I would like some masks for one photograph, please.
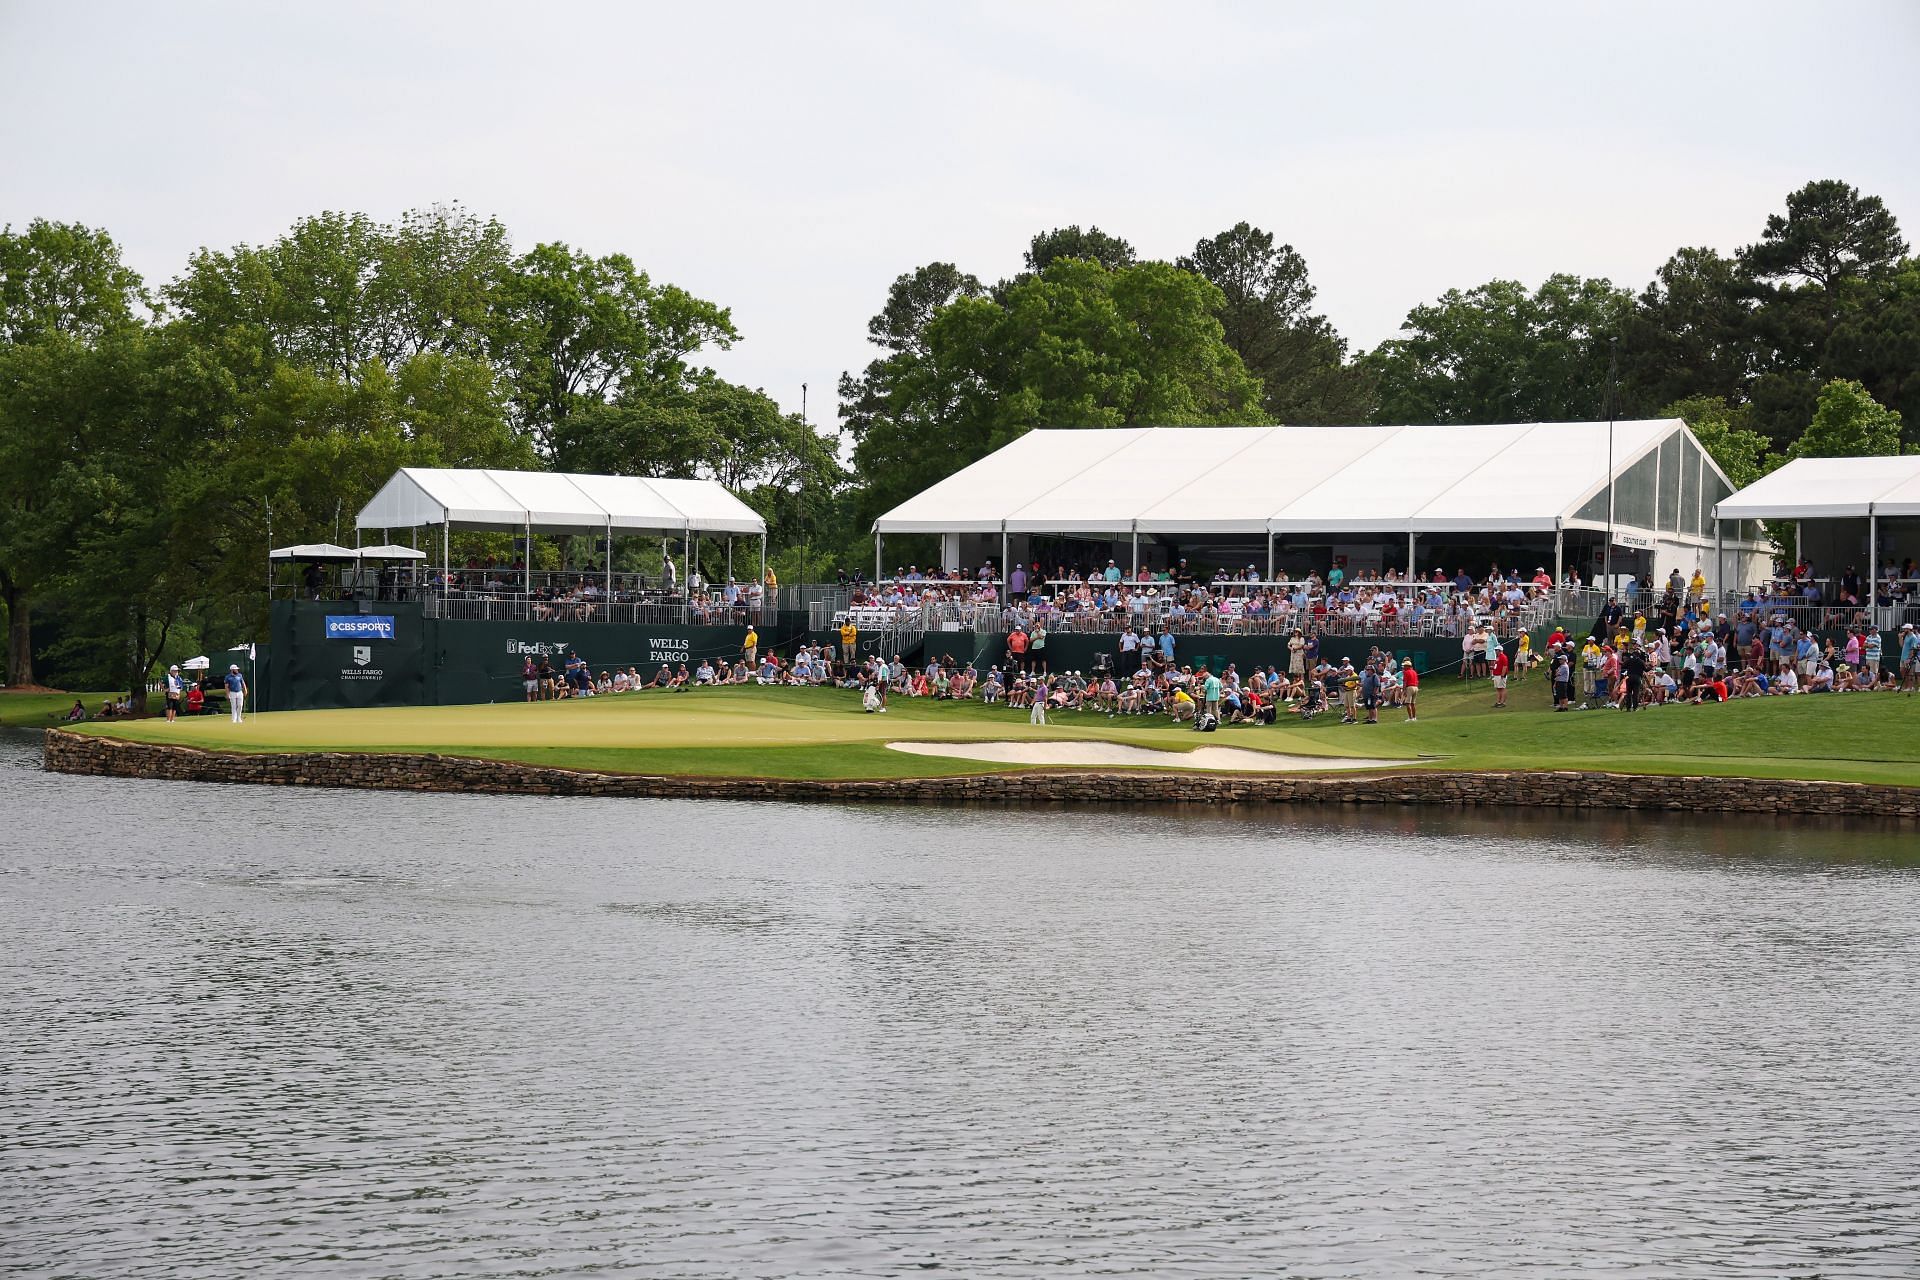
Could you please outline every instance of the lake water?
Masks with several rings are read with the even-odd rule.
[[[943,810],[400,795],[74,779],[38,772],[37,738],[0,740],[0,1273],[99,1277],[364,1276],[1474,1276],[1917,1276],[1920,1268],[1920,842],[1911,830],[1640,816],[1532,819],[1516,815]]]

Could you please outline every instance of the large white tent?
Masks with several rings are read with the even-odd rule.
[[[1715,510],[1720,519],[1765,519],[1796,520],[1844,518],[1865,519],[1874,516],[1920,516],[1920,455],[1796,459],[1717,503]]]
[[[443,564],[450,556],[450,533],[452,529],[518,531],[530,540],[539,533],[599,535],[609,540],[624,534],[681,538],[689,543],[698,535],[758,536],[764,577],[766,521],[716,481],[483,469],[401,468],[356,516],[356,530],[409,528],[438,525],[442,528]]]
[[[1796,459],[1717,503],[1715,513],[1720,520],[1777,520],[1795,522],[1795,558],[1810,558],[1818,569],[1831,573],[1864,560],[1870,576],[1877,575],[1883,559],[1911,553],[1920,538],[1920,454],[1870,457]]]
[[[1615,546],[1651,552],[1663,562],[1705,562],[1716,544],[1713,505],[1733,487],[1678,418],[1648,421],[1415,426],[1148,428],[1032,431],[887,512],[873,525],[877,543],[888,534],[942,534],[945,559],[963,535],[992,534],[1006,544],[1017,534],[1101,535],[1134,540],[1161,535],[1254,536],[1271,540],[1308,535],[1536,534],[1558,539],[1567,530],[1613,531]],[[1727,547],[1749,558],[1765,552],[1754,530],[1737,530]]]
[[[536,533],[617,533],[765,535],[765,522],[758,514],[716,481],[475,469],[403,468],[396,473],[358,514],[355,527],[362,530],[444,525],[464,529],[520,529],[530,525]]]

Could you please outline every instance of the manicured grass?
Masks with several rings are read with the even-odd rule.
[[[1509,690],[1510,708],[1495,711],[1488,682],[1435,677],[1422,690],[1420,719],[1407,725],[1402,712],[1382,711],[1380,726],[1340,726],[1337,716],[1325,716],[1301,728],[1304,735],[1345,744],[1355,733],[1387,733],[1392,747],[1440,757],[1452,769],[1603,769],[1616,772],[1796,778],[1920,785],[1920,699],[1884,693],[1745,699],[1722,705],[1672,705],[1629,714],[1604,708],[1553,713],[1549,683],[1536,675]],[[1343,752],[1369,754],[1355,746]]]
[[[103,702],[111,695],[99,692],[89,693],[55,692],[48,693],[0,691],[0,725],[19,727],[45,727],[60,722],[76,698],[80,699],[90,715],[96,713]]]
[[[1798,778],[1920,785],[1920,699],[1881,694],[1759,699],[1718,706],[1675,706],[1629,715],[1614,711],[1551,712],[1546,682],[1536,677],[1513,688],[1508,710],[1494,711],[1488,684],[1439,677],[1423,689],[1421,719],[1409,725],[1399,711],[1383,711],[1378,726],[1342,726],[1334,713],[1304,725],[1290,719],[1275,727],[1234,727],[1203,737],[1167,724],[1085,713],[1057,715],[1047,727],[1028,726],[1024,711],[895,699],[888,715],[865,715],[849,691],[749,688],[614,696],[583,702],[274,713],[236,727],[223,717],[89,726],[89,731],[230,750],[339,750],[435,752],[601,771],[807,778],[932,776],[1002,771],[1012,767],[888,751],[886,741],[1101,740],[1178,752],[1215,744],[1292,754],[1376,758],[1385,766],[1461,769],[1597,769],[1620,772]]]
[[[232,750],[338,750],[432,752],[517,760],[573,768],[714,776],[845,777],[938,776],[1003,770],[1003,766],[888,751],[886,741],[1100,740],[1174,751],[1224,743],[1275,752],[1327,756],[1342,754],[1346,743],[1316,738],[1290,726],[1237,731],[1203,738],[1162,719],[1109,718],[1099,713],[1064,713],[1044,728],[1027,724],[1027,713],[973,703],[939,703],[895,698],[886,715],[864,713],[851,691],[746,687],[668,694],[656,691],[571,702],[268,713],[237,727],[224,717],[97,726],[118,736]],[[1389,748],[1367,752],[1369,756],[1409,755]]]

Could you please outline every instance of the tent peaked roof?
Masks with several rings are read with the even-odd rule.
[[[355,518],[357,529],[393,529],[445,523],[464,528],[519,529],[531,525],[535,531],[562,533],[674,533],[765,534],[765,521],[716,481],[481,469],[405,468],[397,471]]]
[[[1796,459],[1717,503],[1716,514],[1723,519],[1809,519],[1920,515],[1920,455]]]
[[[889,511],[874,526],[876,533],[1052,532],[1075,533],[1253,534],[1299,532],[1548,531],[1574,520],[1585,503],[1661,443],[1688,430],[1679,418],[1641,421],[1470,425],[1209,427],[1031,431]]]

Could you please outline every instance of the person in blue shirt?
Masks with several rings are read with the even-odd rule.
[[[230,664],[230,668],[224,680],[230,710],[231,720],[235,723],[243,723],[243,709],[247,691],[247,684],[237,664]]]
[[[1121,581],[1122,575],[1115,561],[1110,560],[1104,574],[1105,580],[1110,583],[1117,583]]]
[[[1920,686],[1920,634],[1910,622],[1902,626],[1900,650],[1901,689],[1911,692]]]
[[[1167,663],[1171,664],[1175,656],[1176,640],[1170,628],[1162,632],[1158,642],[1163,658]]]
[[[1216,724],[1220,723],[1222,688],[1220,677],[1204,667],[1208,672],[1204,681],[1202,702],[1205,713],[1212,716]],[[1194,725],[1197,729],[1203,717],[1196,716]]]

